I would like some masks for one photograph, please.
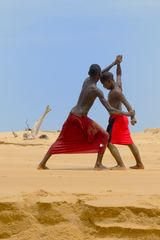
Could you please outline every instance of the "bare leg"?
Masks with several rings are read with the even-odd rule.
[[[43,159],[38,166],[38,168],[36,169],[41,170],[45,170],[49,168],[46,167],[46,163],[51,156],[51,154],[47,152]]]
[[[94,168],[96,170],[102,170],[107,169],[102,163],[102,161],[104,153],[102,154],[98,153],[96,162]]]
[[[112,170],[125,170],[126,168],[123,162],[118,150],[116,146],[110,143],[109,142],[108,148],[110,151],[115,160],[116,160],[117,164],[115,167],[109,168]]]
[[[32,137],[36,137],[39,131],[41,125],[45,117],[48,113],[49,112],[51,111],[50,107],[48,106],[50,105],[48,105],[45,110],[41,117],[40,116],[39,120],[36,121],[31,131],[31,133]]]
[[[129,168],[134,169],[144,169],[144,166],[141,160],[140,154],[138,149],[136,145],[134,143],[129,145],[128,145],[132,153],[133,154],[136,161],[136,165]]]

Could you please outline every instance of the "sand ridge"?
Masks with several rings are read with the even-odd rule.
[[[121,194],[92,195],[78,194],[67,194],[63,193],[59,194],[53,194],[40,189],[39,191],[28,194],[21,195],[21,200],[13,201],[0,202],[0,239],[48,239],[89,239],[87,240],[100,238],[113,239],[158,239],[160,235],[160,230],[159,226],[160,220],[160,208],[150,204],[150,198],[146,199],[145,203],[139,202],[121,206],[120,203]],[[112,199],[112,204],[116,199],[116,203],[110,206],[110,199]],[[127,200],[128,196],[123,194],[123,198]],[[139,196],[139,199],[143,198],[143,196]],[[154,196],[156,201],[157,196]]]

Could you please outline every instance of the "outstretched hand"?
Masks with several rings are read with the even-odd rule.
[[[124,56],[120,55],[117,55],[115,61],[116,64],[120,64],[122,61],[122,57]]]

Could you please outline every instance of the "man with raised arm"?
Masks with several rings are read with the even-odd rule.
[[[84,82],[80,94],[77,104],[72,108],[67,119],[63,125],[62,129],[56,141],[53,143],[40,163],[37,169],[49,169],[46,167],[46,163],[52,154],[73,153],[98,153],[96,162],[94,168],[97,169],[103,169],[105,168],[102,163],[103,154],[108,143],[108,133],[103,129],[94,121],[87,116],[89,111],[91,108],[96,98],[98,97],[100,101],[109,113],[110,114],[121,114],[129,116],[133,116],[135,111],[123,112],[118,109],[113,108],[104,97],[103,92],[97,87],[97,83],[100,79],[101,69],[98,64],[92,64],[89,69],[88,76]]]
[[[138,149],[134,143],[130,135],[130,133],[128,125],[128,119],[126,116],[122,115],[116,115],[114,114],[110,116],[107,131],[109,135],[109,142],[108,147],[112,155],[115,159],[118,165],[110,169],[126,169],[118,150],[114,144],[127,145],[130,149],[136,161],[136,165],[129,168],[136,169],[144,169],[144,166],[141,160],[141,158]],[[100,79],[101,82],[106,89],[110,90],[108,96],[108,101],[110,105],[116,109],[121,111],[122,109],[122,105],[124,105],[128,111],[132,111],[133,110],[131,106],[122,92],[122,85],[121,78],[122,72],[121,68],[120,63],[122,60],[122,56],[119,55],[117,58],[116,81],[115,81],[112,73],[110,72],[106,72],[110,69],[115,65],[114,63],[109,66],[106,71],[103,72]],[[136,122],[135,116],[131,116],[131,123],[132,125],[136,124],[137,120]]]

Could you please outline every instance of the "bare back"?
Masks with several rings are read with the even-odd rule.
[[[89,76],[84,82],[77,104],[72,108],[71,113],[72,113],[79,116],[87,115],[95,100],[98,95],[99,91],[99,90],[97,86],[95,81],[93,81]]]

